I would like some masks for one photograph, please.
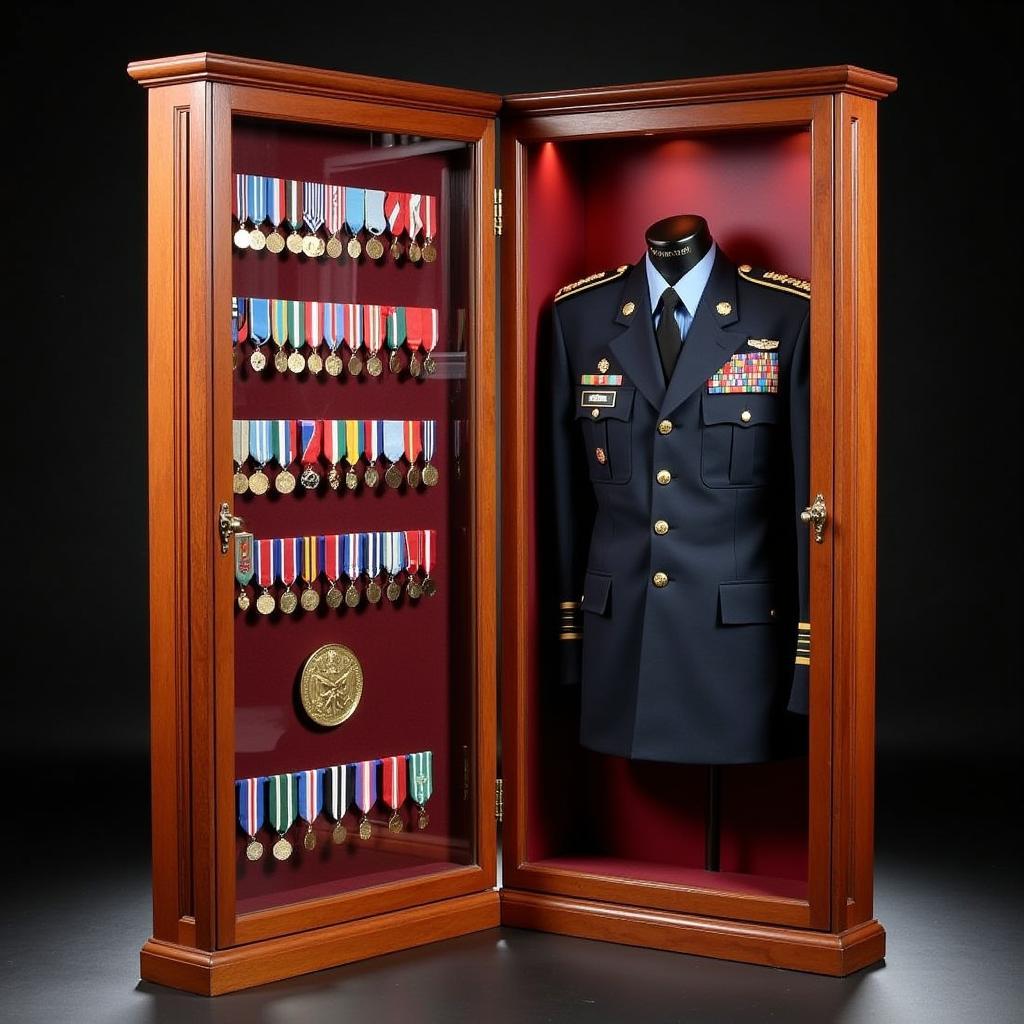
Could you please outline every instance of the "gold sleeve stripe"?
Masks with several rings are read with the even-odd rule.
[[[811,624],[808,622],[798,622],[798,629],[808,631],[811,629]]]
[[[798,665],[810,666],[810,657],[797,656],[794,662]]]
[[[574,609],[579,607],[579,602],[568,601],[564,601],[559,604],[560,609]]]
[[[578,640],[582,639],[582,633],[563,633],[560,637],[561,640]]]

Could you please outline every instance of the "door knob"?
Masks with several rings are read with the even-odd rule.
[[[230,540],[234,534],[243,530],[245,525],[243,519],[233,514],[227,502],[222,502],[219,513],[219,526],[223,555],[228,552]]]
[[[812,503],[800,514],[801,522],[812,525],[814,532],[815,543],[823,543],[823,533],[827,518],[827,508],[823,494],[819,492]]]

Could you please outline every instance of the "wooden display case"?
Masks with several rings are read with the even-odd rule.
[[[154,928],[142,952],[143,978],[211,995],[502,924],[844,976],[883,957],[885,935],[872,910],[874,681],[876,104],[896,86],[890,77],[846,66],[522,96],[502,97],[207,54],[132,63],[128,72],[149,89],[150,487]],[[591,754],[577,744],[574,696],[549,685],[552,634],[539,609],[546,553],[535,414],[544,394],[536,376],[553,292],[569,280],[638,259],[647,223],[684,209],[703,213],[729,256],[811,280],[811,486],[829,510],[821,544],[810,544],[811,619],[815,626],[806,757],[722,771],[720,871],[705,869],[706,778],[702,766],[645,764]],[[438,532],[437,598],[291,616],[238,611],[234,558],[221,552],[221,503],[259,538],[338,529],[400,531],[427,524]],[[430,828],[390,833],[375,820],[373,838],[333,847],[319,823],[317,851],[248,865],[237,817],[235,781],[430,748],[436,761]],[[232,495],[234,421],[283,418],[413,417],[436,424],[441,487],[344,494],[322,487],[293,498]],[[308,258],[232,248],[234,173],[436,194],[439,203],[438,262]],[[439,372],[431,379],[250,373],[230,308],[240,297],[437,309]],[[364,659],[365,703],[338,731],[310,727],[294,696],[303,661],[320,643],[347,642]],[[500,346],[496,338],[496,256],[501,252]],[[499,113],[502,139],[500,179],[493,149]],[[496,877],[500,822],[504,879]]]

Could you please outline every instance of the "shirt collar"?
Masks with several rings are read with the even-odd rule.
[[[691,316],[694,314],[710,277],[718,245],[714,244],[700,261],[695,265],[675,284],[674,289]],[[653,315],[668,284],[650,260],[649,254],[644,254],[645,265],[652,316]]]

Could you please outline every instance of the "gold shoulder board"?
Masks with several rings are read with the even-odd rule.
[[[612,270],[598,272],[561,287],[554,297],[556,302],[571,295],[577,294],[588,289],[614,280],[622,276],[629,268],[628,264]]]
[[[809,299],[811,286],[810,281],[796,278],[776,271],[753,268],[746,263],[738,267],[739,274],[746,280],[758,285],[788,292]]]

